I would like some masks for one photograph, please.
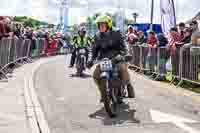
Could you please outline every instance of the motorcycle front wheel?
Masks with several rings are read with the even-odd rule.
[[[103,83],[102,93],[104,106],[107,113],[110,118],[113,118],[117,116],[117,111],[116,113],[117,109],[117,102],[113,97],[112,95],[114,94],[115,95],[114,89],[110,90],[113,92],[107,91],[111,88],[107,88],[109,87],[108,83],[109,84],[107,80],[104,80]]]
[[[77,75],[80,76],[82,75],[84,68],[84,58],[79,58],[77,62]]]

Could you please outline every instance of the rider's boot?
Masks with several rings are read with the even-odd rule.
[[[117,102],[118,104],[122,104],[123,102],[123,97],[121,93],[121,91],[118,92]]]
[[[99,81],[95,80],[94,80],[100,93],[100,103],[103,103],[103,94],[101,93],[103,93],[101,89],[101,83]]]
[[[128,97],[130,98],[135,98],[135,95],[134,88],[130,82],[128,83],[127,84]]]

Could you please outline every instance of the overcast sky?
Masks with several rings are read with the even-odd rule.
[[[59,6],[58,1],[60,0],[0,0],[0,15],[19,15],[32,16],[39,19],[54,23],[58,23],[59,13]],[[118,5],[118,1],[120,1],[120,0],[88,0],[89,2],[89,8],[85,8],[87,7],[80,4],[81,2],[83,5],[85,0],[72,0],[71,5],[69,12],[69,22],[70,24],[75,23],[79,23],[84,20],[87,15],[91,15],[95,12],[104,11],[114,12],[116,9],[111,9],[112,6],[112,8],[116,8]],[[131,17],[131,13],[136,12],[140,13],[139,14],[138,22],[149,22],[150,16],[150,12],[151,0],[122,0],[120,5],[126,9],[126,17]],[[200,11],[200,0],[174,0],[175,2],[176,11],[177,17],[178,22],[182,21],[186,21],[194,16],[198,12]],[[154,22],[159,24],[160,20],[160,10],[159,8],[160,0],[154,0],[155,2],[155,7]]]

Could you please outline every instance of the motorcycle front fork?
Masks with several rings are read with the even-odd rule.
[[[112,88],[110,88],[109,84],[109,80],[106,80],[106,91],[107,95],[110,95],[114,103],[117,103],[117,96],[115,91],[117,91]]]

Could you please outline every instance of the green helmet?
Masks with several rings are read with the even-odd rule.
[[[106,15],[101,15],[97,17],[96,22],[97,26],[99,23],[107,23],[109,29],[112,28],[112,20],[110,16]]]

